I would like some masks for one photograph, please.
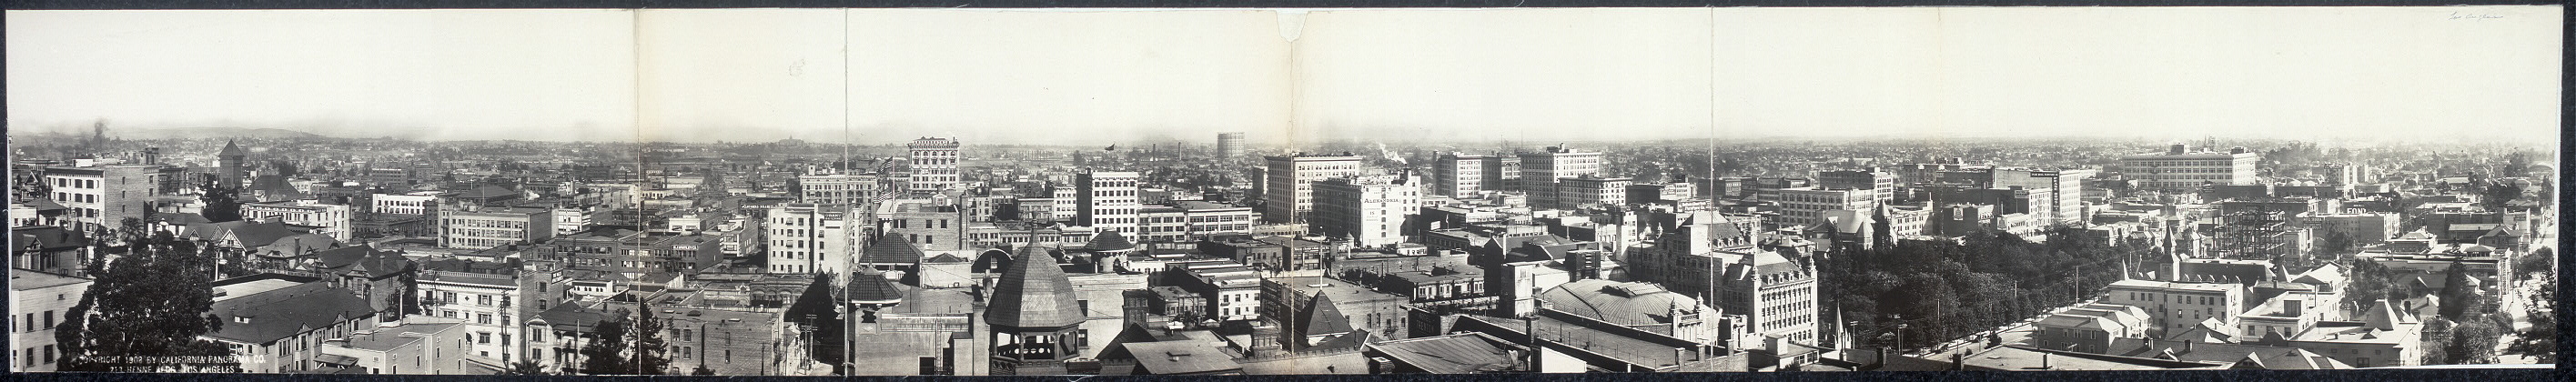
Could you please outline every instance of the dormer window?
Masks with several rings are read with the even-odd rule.
[[[246,324],[249,323],[251,318],[247,316],[234,316],[233,322],[238,323],[242,323]]]

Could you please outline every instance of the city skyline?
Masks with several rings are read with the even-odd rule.
[[[83,132],[101,119],[117,130],[210,127],[275,128],[344,137],[397,137],[436,140],[640,140],[756,142],[782,138],[881,145],[929,135],[1000,144],[1102,144],[1151,140],[1211,141],[1214,131],[1246,131],[1254,145],[1370,139],[1544,142],[1610,135],[1645,139],[1771,137],[2116,137],[2177,139],[2219,134],[2259,138],[2399,140],[2469,128],[2491,133],[2468,138],[2521,141],[2557,139],[2555,7],[2450,7],[2442,8],[2055,8],[1459,10],[1265,11],[722,10],[400,11],[9,11],[12,128],[25,132]]]

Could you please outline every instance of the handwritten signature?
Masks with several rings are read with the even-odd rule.
[[[2500,19],[2506,17],[2502,15],[2484,14],[2466,14],[2454,12],[2449,15],[2448,19],[2455,20],[2469,19],[2472,20],[2495,19]]]

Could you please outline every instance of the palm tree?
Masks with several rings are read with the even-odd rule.
[[[511,364],[508,369],[502,371],[499,375],[548,375],[543,365],[531,360],[522,360]]]

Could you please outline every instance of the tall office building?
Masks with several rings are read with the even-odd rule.
[[[1445,196],[1467,196],[1482,191],[1501,189],[1503,167],[1499,157],[1491,155],[1448,153],[1440,156],[1434,164],[1431,188],[1433,194]]]
[[[1419,188],[1400,181],[1396,175],[1376,175],[1372,176],[1341,177],[1315,182],[1313,186],[1314,208],[1308,220],[1315,233],[1352,240],[1357,246],[1378,246],[1404,243],[1403,226],[1409,215],[1417,213],[1421,208]]]
[[[1876,195],[1876,204],[1892,204],[1898,182],[1895,174],[1874,167],[1868,169],[1856,170],[1821,171],[1817,173],[1816,184],[1820,187],[1830,189],[1855,189],[1872,190]]]
[[[2361,184],[2367,176],[2365,166],[2353,164],[2336,163],[2319,165],[2313,170],[2321,179],[2320,184],[2330,186],[2345,186]]]
[[[909,146],[910,177],[908,191],[920,193],[935,192],[955,187],[960,179],[958,168],[961,144],[957,140],[946,138],[926,138],[914,140]]]
[[[1305,214],[1312,210],[1312,182],[1338,177],[1359,175],[1363,161],[1356,156],[1295,155],[1291,156],[1270,156],[1265,158],[1266,164],[1263,198],[1264,203],[1262,217],[1265,222],[1277,224],[1296,223]]]
[[[1803,187],[1780,190],[1775,194],[1771,194],[1766,201],[1778,203],[1780,213],[1777,218],[1778,225],[1784,227],[1798,227],[1815,225],[1824,222],[1823,216],[1827,211],[1842,210],[1869,211],[1879,205],[1878,190],[1864,189]]]
[[[1217,141],[1218,157],[1226,159],[1232,159],[1240,157],[1246,154],[1245,145],[1245,133],[1239,132],[1224,132],[1218,134]]]
[[[1076,213],[1077,223],[1094,228],[1100,232],[1119,232],[1127,236],[1135,236],[1139,221],[1138,216],[1142,207],[1139,201],[1139,172],[1126,172],[1093,171],[1079,174],[1076,181],[1078,205]]]
[[[790,193],[796,196],[798,202],[820,205],[828,209],[845,209],[852,206],[863,204],[875,198],[883,185],[878,175],[872,174],[819,174],[797,176],[790,185]]]
[[[1559,180],[1587,175],[1600,175],[1604,156],[1601,152],[1589,152],[1561,146],[1551,146],[1540,152],[1518,154],[1521,186],[1529,194],[1529,204],[1535,207],[1548,208],[1562,204],[1558,199],[1556,184]]]
[[[63,219],[73,229],[91,232],[121,229],[124,219],[141,219],[151,213],[154,207],[150,201],[155,197],[177,193],[183,186],[184,170],[175,166],[104,164],[103,165],[47,167],[43,172],[44,181],[51,187],[50,199],[66,207]]]
[[[2230,185],[2252,185],[2256,179],[2256,166],[2260,156],[2241,147],[2222,152],[2192,151],[2186,144],[2172,144],[2165,152],[2127,155],[2121,158],[2121,173],[2128,179],[2133,180],[2137,188],[2173,191],[2188,191],[2205,184]]]
[[[848,254],[853,253],[857,246],[845,224],[845,211],[828,209],[813,204],[801,203],[789,203],[767,209],[766,220],[761,225],[763,237],[767,239],[766,262],[769,273],[794,274],[838,273],[844,270],[849,259]]]

